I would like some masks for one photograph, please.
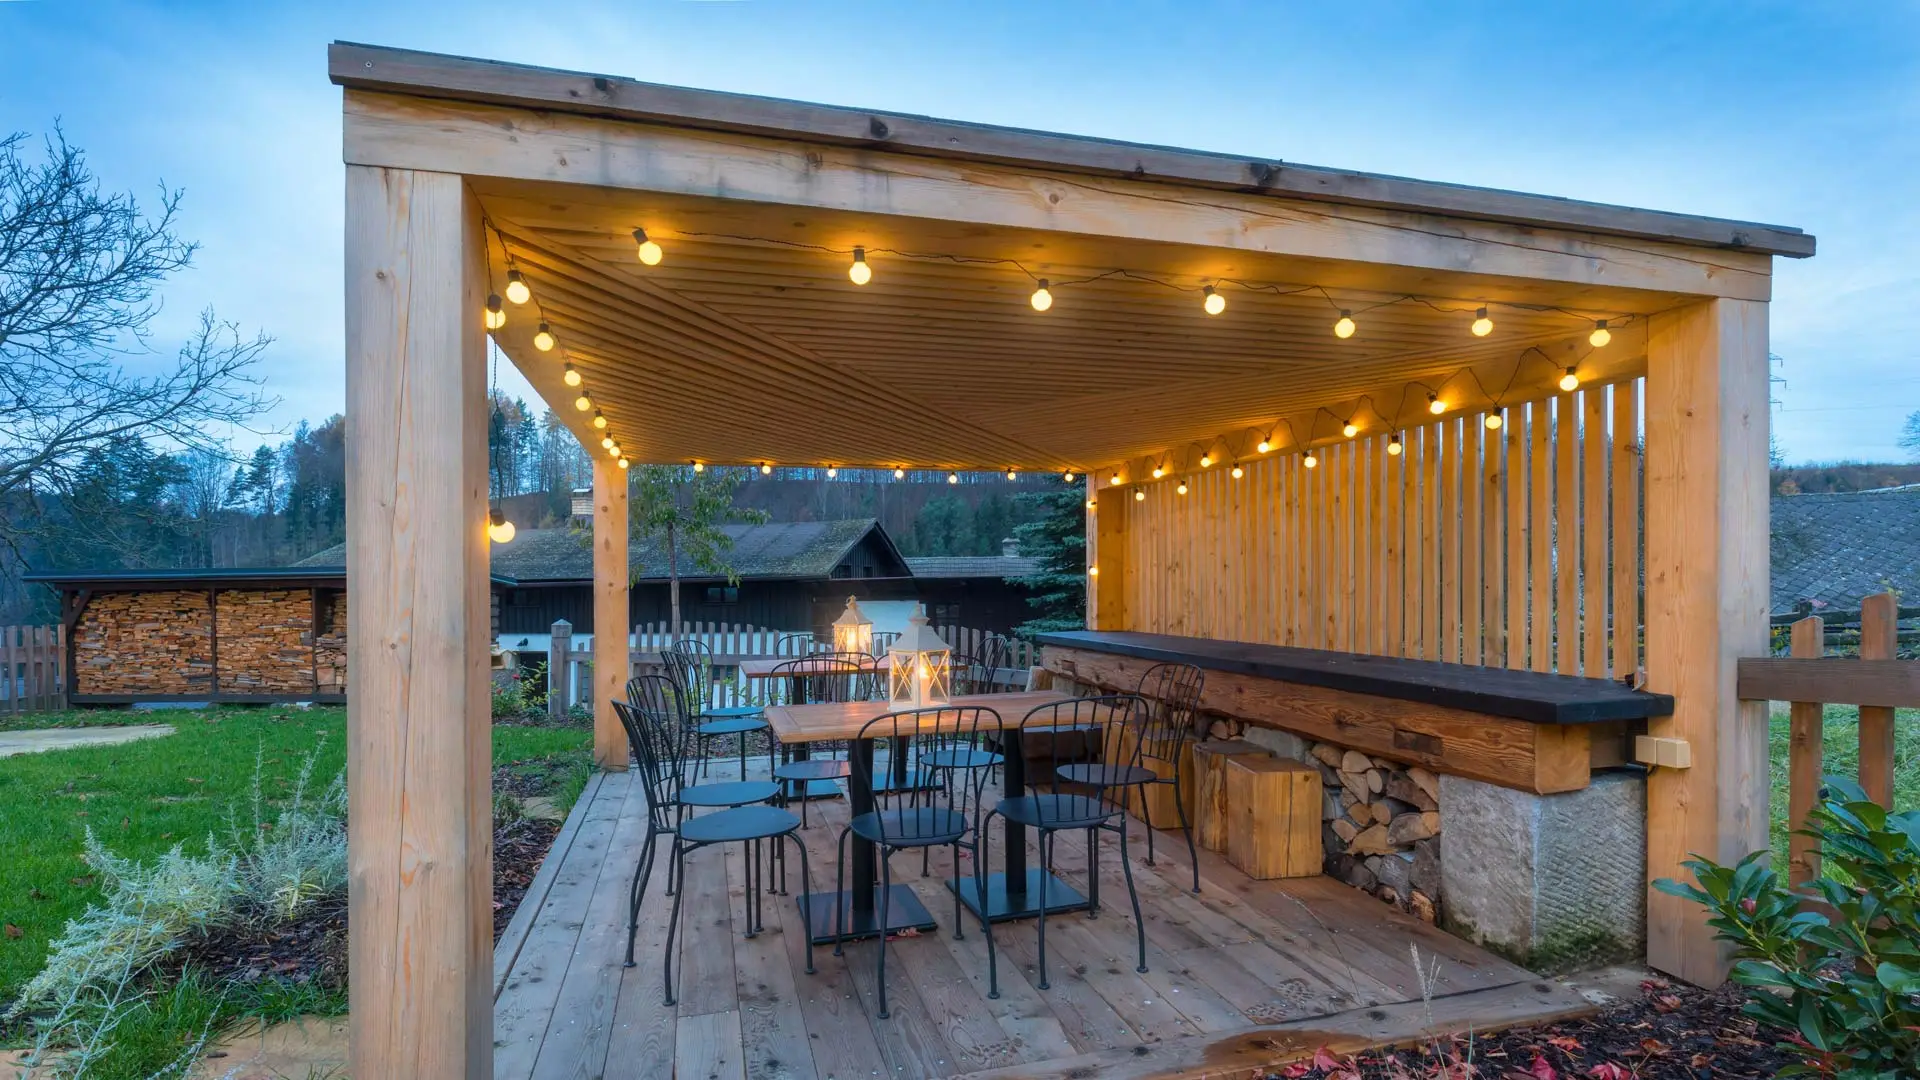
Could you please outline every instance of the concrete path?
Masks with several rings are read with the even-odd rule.
[[[171,725],[133,725],[121,726],[61,728],[0,732],[0,758],[23,754],[96,745],[112,745],[173,734],[175,730]]]

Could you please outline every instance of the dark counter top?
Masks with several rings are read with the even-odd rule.
[[[1543,724],[1576,724],[1638,719],[1671,714],[1673,697],[1636,690],[1613,681],[1482,666],[1136,632],[1077,631],[1039,635],[1039,642],[1046,645],[1123,655],[1147,660],[1185,662],[1201,668],[1451,708]]]

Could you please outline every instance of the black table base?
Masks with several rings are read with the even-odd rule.
[[[844,912],[845,937],[851,940],[878,936],[879,891],[876,887],[872,909],[854,905],[852,892],[833,893],[823,892],[810,894],[798,903],[804,915],[810,909],[810,937],[813,944],[832,944],[836,941],[835,910]],[[909,929],[925,932],[933,931],[938,924],[909,885],[894,885],[890,894],[887,933],[896,933]]]
[[[987,874],[985,918],[991,922],[1039,917],[1043,890],[1046,910],[1049,915],[1085,910],[1091,907],[1088,898],[1063,880],[1038,868],[1025,871],[1024,887],[1018,892],[1009,891],[1007,873]],[[979,892],[974,877],[962,875],[957,884],[951,878],[945,883],[959,894],[962,904],[977,916],[982,914]]]

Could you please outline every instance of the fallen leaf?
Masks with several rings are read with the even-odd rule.
[[[1595,1080],[1629,1080],[1630,1074],[1625,1068],[1615,1063],[1604,1062],[1592,1066],[1587,1075]]]
[[[1280,1068],[1279,1075],[1287,1080],[1298,1080],[1314,1069],[1310,1063],[1302,1062],[1297,1062]]]
[[[1661,1056],[1671,1052],[1672,1048],[1670,1045],[1653,1038],[1647,1038],[1642,1040],[1641,1046],[1643,1051],[1652,1056]]]
[[[4,932],[6,937],[16,939],[23,937],[24,931],[19,927],[11,923],[4,924]]]
[[[1537,1055],[1533,1058],[1528,1074],[1537,1080],[1558,1080],[1558,1071],[1542,1056]]]
[[[205,782],[202,778],[189,777],[185,777],[185,782],[192,784],[202,784]]]
[[[1682,1007],[1683,1002],[1679,996],[1668,994],[1655,997],[1654,1004],[1657,1011],[1667,1013],[1675,1011]]]
[[[84,875],[79,877],[70,878],[69,882],[72,886],[84,888],[89,887],[93,884],[95,879],[93,875]]]
[[[1570,1036],[1554,1036],[1547,1039],[1548,1044],[1570,1054],[1583,1050],[1582,1044],[1576,1039]]]

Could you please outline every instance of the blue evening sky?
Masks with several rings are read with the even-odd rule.
[[[0,0],[0,131],[44,132],[57,117],[109,186],[149,192],[160,179],[187,189],[182,232],[204,244],[195,268],[168,287],[162,334],[180,335],[202,306],[277,337],[268,365],[271,388],[286,400],[273,425],[321,417],[342,407],[340,92],[326,81],[324,46],[337,38],[625,75],[648,80],[1175,145],[1797,226],[1820,237],[1818,257],[1777,261],[1772,347],[1781,357],[1777,430],[1791,460],[1895,459],[1898,423],[1920,400],[1920,3],[1731,2],[1572,4],[995,3],[695,2],[417,4],[394,0],[303,5]]]

